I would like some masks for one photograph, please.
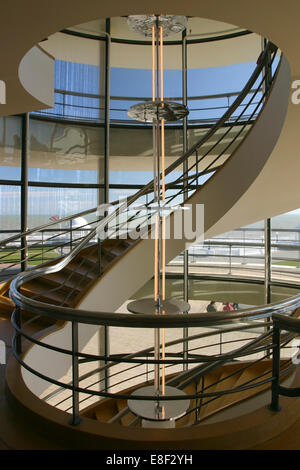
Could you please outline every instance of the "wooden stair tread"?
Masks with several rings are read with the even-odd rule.
[[[39,301],[55,305],[64,305],[68,307],[75,307],[82,296],[93,284],[99,276],[98,257],[98,244],[94,244],[82,249],[74,259],[66,266],[61,271],[42,276],[25,283],[21,288],[21,292],[30,298],[34,297]],[[107,239],[101,245],[101,269],[102,273],[110,266],[126,251],[132,246],[135,240],[127,239]],[[0,308],[7,314],[11,314],[15,305],[9,298],[9,282],[0,283]],[[57,259],[45,263],[49,266],[56,263]]]
[[[35,280],[24,284],[21,288],[21,293],[22,293],[30,298],[34,298],[39,301],[49,303],[54,303],[55,305],[59,305],[63,303],[65,299],[65,295],[57,290],[58,291],[51,291],[51,287],[47,289],[47,285],[42,283]]]
[[[78,286],[78,284],[75,279],[70,276],[70,273],[62,271],[56,273],[54,273],[37,278],[44,283],[47,283],[51,285],[56,287],[60,286],[62,290],[63,289],[68,290],[68,291],[72,289],[78,290],[77,284]]]
[[[127,426],[137,417],[128,410],[128,413],[123,416],[120,420],[121,424],[125,426]],[[116,401],[118,412],[122,410],[128,406],[126,400],[117,399]]]
[[[72,262],[67,265],[64,269],[64,270],[68,272],[68,273],[73,272],[73,276],[81,276],[85,277],[90,280],[93,279],[95,279],[96,275],[95,272],[91,272],[89,268],[87,266],[81,265],[73,260]]]
[[[176,422],[176,427],[181,427],[186,425],[191,424],[195,421],[195,411],[194,411],[183,417]],[[192,395],[196,393],[196,387],[195,383],[192,383],[184,389],[184,392],[188,395]],[[191,399],[190,402],[189,410],[193,410],[196,406],[196,399]]]
[[[208,393],[219,392],[229,389],[231,384],[236,382],[237,378],[236,376],[228,378],[229,374],[227,370],[225,371],[220,373],[220,374],[215,385],[211,386],[207,391]],[[220,408],[220,403],[223,397],[221,398],[217,398],[211,397],[205,399],[206,405],[204,405],[204,416],[208,415]]]
[[[112,403],[107,403],[106,406],[98,406],[95,410],[95,418],[99,421],[104,422],[108,422],[117,412],[117,408],[115,403],[111,402]]]
[[[14,307],[14,303],[9,297],[3,296],[1,294],[0,299],[0,304],[6,305],[12,307]]]
[[[252,383],[258,382],[268,377],[271,361],[267,360],[250,366],[251,362],[228,364],[222,367],[205,376],[203,393],[208,393],[216,391],[231,390],[239,387],[254,379]],[[198,414],[197,424],[212,416],[218,412],[235,405],[264,391],[270,387],[270,382],[247,390],[230,394],[225,394],[219,398],[210,402],[205,405],[211,398],[204,398]],[[126,409],[128,405],[126,400],[116,398],[104,400],[99,404],[90,406],[89,415],[91,418],[93,414],[103,421],[105,419],[114,421],[112,415],[113,405],[115,412],[116,422],[124,426],[129,426],[137,418],[129,410],[124,416],[121,411]],[[190,426],[196,423],[196,406],[200,405],[192,398],[189,409],[194,411],[176,421],[176,428]],[[197,385],[197,389],[195,382],[190,384],[183,389],[187,395],[193,395],[202,392],[202,378]],[[109,406],[110,411],[106,413],[103,408]],[[266,372],[266,374],[263,378],[257,377]],[[124,391],[124,393],[130,393],[133,389]]]
[[[211,407],[204,411],[204,412],[198,421],[201,421],[211,416],[216,413],[229,407],[237,404],[253,396],[255,396],[264,391],[270,387],[269,383],[258,386],[243,391],[232,393],[233,394],[224,395],[218,405],[216,404],[215,408]],[[262,378],[257,378],[257,376],[264,372],[266,369],[266,365],[269,369],[269,364],[266,363],[264,368],[263,364],[257,364],[253,367],[250,367],[242,371],[236,381],[231,388],[237,388],[243,386],[252,385],[262,380]],[[269,375],[265,375],[263,378],[267,378]],[[218,400],[214,400],[217,402]]]

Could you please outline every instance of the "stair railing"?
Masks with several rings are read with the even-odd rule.
[[[288,317],[281,314],[273,314],[272,318],[273,322],[273,371],[272,394],[272,399],[270,409],[274,411],[280,411],[279,398],[280,395],[288,397],[300,397],[300,387],[291,388],[280,385],[280,356],[282,340],[281,337],[281,331],[285,331],[290,333],[294,333],[294,338],[300,334],[300,320],[296,318]],[[300,361],[298,357],[299,351],[292,359],[293,365],[298,365]],[[298,348],[300,344],[298,339],[296,344],[293,345]]]
[[[154,328],[182,328],[186,326],[198,328],[198,332],[186,339],[181,337],[166,343],[165,359],[157,361],[154,357],[153,347],[148,348],[128,354],[121,351],[116,354],[103,355],[79,351],[73,340],[69,349],[46,343],[33,336],[27,329],[32,320],[18,324],[15,311],[11,319],[16,332],[13,344],[13,352],[20,364],[33,375],[72,393],[60,400],[59,405],[70,399],[76,404],[66,409],[72,416],[71,424],[79,424],[80,404],[84,405],[89,398],[112,398],[127,400],[131,398],[131,392],[123,391],[121,387],[152,373],[154,365],[159,362],[171,373],[177,373],[173,378],[168,379],[167,385],[174,385],[181,389],[185,389],[194,383],[198,383],[210,373],[216,371],[226,364],[241,360],[237,373],[244,370],[243,358],[254,356],[254,365],[270,358],[269,351],[273,344],[272,331],[262,332],[264,323],[259,321],[246,325],[241,325],[240,321],[254,319],[276,318],[275,312],[279,312],[287,322],[291,321],[299,315],[300,299],[299,295],[291,299],[265,306],[246,310],[214,314],[206,314],[174,315],[158,317],[151,315],[109,314],[93,312],[87,312],[53,306],[51,314],[44,307],[41,313],[57,319],[68,319],[78,326],[82,324],[112,326],[121,326],[122,328],[141,327],[152,330]],[[26,361],[17,349],[17,339],[18,335],[31,343],[47,350],[72,358],[73,381],[66,383],[52,378]],[[238,393],[264,385],[273,384],[275,379],[271,368],[232,389],[225,388],[211,389],[218,381],[205,387],[199,390],[187,393],[186,399],[201,401],[201,405],[190,408],[186,414],[195,413],[202,421],[201,410],[211,402],[226,395]],[[204,339],[218,335],[222,324],[224,334],[242,334],[257,329],[258,333],[252,337],[243,337],[242,346],[233,347],[242,340],[231,336],[226,346],[233,345],[230,350],[221,354],[202,352]],[[107,370],[111,370],[112,382],[107,389],[101,378],[85,386],[83,381]],[[80,364],[94,364],[100,361],[104,365],[81,377],[78,372]],[[278,377],[282,377],[295,368],[288,360],[280,366]],[[189,342],[187,359],[182,358],[182,348],[174,350],[175,346],[181,345],[185,341]],[[295,334],[288,334],[282,338],[281,347],[293,340]],[[189,369],[179,373],[178,369],[185,362]],[[122,374],[136,370],[136,374],[122,378]],[[207,328],[217,328],[219,329],[207,333]],[[220,383],[225,382],[231,375],[222,378]],[[79,394],[84,394],[85,398],[79,400]],[[152,399],[141,395],[138,399]],[[166,397],[161,400],[175,399],[175,397]],[[145,368],[141,373],[137,370],[141,367]],[[213,340],[210,345],[206,345],[206,349],[213,345]],[[126,335],[126,329],[122,334]]]

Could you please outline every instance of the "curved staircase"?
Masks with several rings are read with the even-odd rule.
[[[7,382],[10,398],[17,402],[25,414],[33,414],[38,423],[47,426],[56,432],[64,434],[66,441],[73,448],[113,448],[116,444],[123,448],[219,448],[240,448],[249,429],[237,419],[243,438],[230,445],[229,432],[223,444],[220,440],[226,428],[208,423],[214,416],[266,391],[271,382],[270,361],[268,358],[258,364],[248,362],[226,363],[220,358],[214,360],[205,372],[200,366],[183,374],[170,375],[168,381],[182,388],[191,398],[190,411],[176,423],[176,429],[165,431],[141,430],[137,419],[128,411],[125,396],[135,388],[123,390],[119,398],[107,398],[81,412],[82,421],[79,426],[71,426],[69,413],[58,410],[39,400],[26,386],[23,379],[21,367],[12,357],[7,368]],[[17,304],[21,314],[21,325],[15,325],[22,329],[22,322],[26,327],[26,341],[23,340],[23,355],[17,352],[16,356],[24,367],[29,354],[43,338],[67,325],[65,318],[72,318],[72,327],[89,311],[96,321],[98,310],[107,311],[99,301],[108,300],[113,306],[109,311],[114,310],[151,276],[152,241],[143,239],[106,239],[99,244],[95,239],[97,231],[94,226],[85,238],[79,241],[69,253],[47,263],[22,273],[12,280],[2,284],[0,289],[1,329],[9,331],[7,338],[11,339],[12,330],[7,326],[9,316]],[[239,97],[214,127],[194,146],[167,169],[166,174],[171,176],[168,186],[170,193],[166,202],[171,202],[178,196],[181,204],[190,203],[193,211],[199,202],[205,203],[208,212],[205,222],[205,232],[211,230],[252,183],[259,173],[270,155],[283,125],[288,96],[286,86],[289,79],[288,67],[284,57],[278,68],[272,88],[265,91],[254,115],[244,122],[243,112],[232,127],[228,126],[229,119],[239,107],[251,89],[261,78],[264,62],[260,63]],[[130,210],[132,206],[153,192],[153,181],[129,200],[129,208],[120,204],[115,214],[98,221],[103,228],[118,216],[128,211],[127,218],[131,220]],[[186,240],[171,239],[168,245],[167,260],[171,260],[184,249]],[[261,144],[261,135],[269,118],[279,106],[282,110],[272,130]],[[249,312],[239,316],[215,317],[216,324],[221,324],[252,316]],[[270,348],[270,337],[263,336],[255,342],[255,347]],[[248,444],[249,448],[262,442],[261,438],[256,442],[252,434]],[[226,140],[235,124],[238,130],[226,145]],[[276,52],[272,44],[268,44],[264,57],[272,50],[274,59]],[[186,161],[189,170],[183,170],[179,178],[177,170]],[[140,210],[132,219],[137,221],[136,227],[140,227]],[[269,438],[274,430],[265,428],[264,439]],[[261,413],[257,413],[256,428],[262,425]],[[123,223],[117,222],[115,230],[120,233]],[[271,307],[261,311],[265,315],[271,315]],[[30,334],[35,339],[36,345],[29,345]],[[235,183],[236,170],[242,177]],[[203,175],[209,175],[204,183],[200,182]],[[216,153],[216,147],[222,141],[220,152]],[[231,181],[230,192],[224,182]],[[133,266],[137,267],[134,274],[128,271]],[[76,355],[72,349],[73,368]],[[99,320],[98,326],[106,324]],[[174,188],[179,188],[174,197]],[[111,290],[117,284],[119,289]],[[109,285],[111,296],[107,295]],[[105,314],[114,318],[115,314]],[[294,423],[298,417],[294,413]],[[77,358],[84,357],[80,352]],[[92,324],[92,319],[85,321]],[[283,363],[282,372],[286,369]]]

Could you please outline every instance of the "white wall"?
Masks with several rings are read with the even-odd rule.
[[[54,103],[54,59],[39,47],[35,46],[24,56],[20,64],[18,74],[19,72],[19,78],[21,83],[27,92],[45,105],[44,107],[53,107]]]

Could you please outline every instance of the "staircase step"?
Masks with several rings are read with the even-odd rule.
[[[228,377],[232,373],[231,369],[227,370],[219,376],[218,383],[214,386],[207,390],[207,392],[220,392],[226,390],[231,390],[236,384],[241,374],[238,372],[233,375]],[[230,396],[232,401],[232,395],[224,395],[219,398],[213,399],[208,404],[203,407],[203,412],[201,418],[208,416],[214,413],[222,408],[228,399],[228,396]],[[207,401],[211,400],[208,397]]]
[[[263,379],[256,379],[257,375],[259,375],[257,371],[254,367],[250,367],[244,370],[241,374],[234,387],[240,387],[246,385],[252,385],[262,380]],[[241,401],[247,398],[255,393],[256,394],[265,389],[271,386],[267,384],[254,388],[256,389],[250,389],[243,391],[234,393],[231,397],[231,399],[227,398],[226,402],[223,404],[233,404]],[[255,379],[248,384],[249,380],[256,378]],[[267,378],[267,375],[263,377],[263,378]]]
[[[112,400],[111,403],[106,402],[105,406],[101,406],[96,407],[95,412],[95,418],[99,421],[103,422],[107,422],[109,421],[116,415],[117,411],[116,402],[115,404]]]
[[[114,240],[106,240],[103,244],[101,248],[105,254],[111,253],[112,254],[116,256],[119,256],[123,254],[131,245],[130,241],[126,240],[123,240],[118,239]]]
[[[0,312],[5,315],[11,315],[15,306],[11,299],[3,295],[1,295],[0,298]]]
[[[227,381],[226,377],[228,376],[228,372],[227,371],[225,372],[221,372],[218,377],[215,384],[211,384],[211,386],[207,391],[207,393],[212,393],[221,391],[228,387],[226,387],[226,381]],[[203,406],[203,410],[202,417],[210,415],[214,411],[219,408],[219,398],[211,397],[209,397],[205,399],[205,403],[208,403]]]
[[[52,303],[56,305],[61,305],[65,300],[66,294],[59,291],[60,290],[51,291],[51,286],[46,283],[40,282],[40,280],[34,279],[36,280],[25,283],[21,288],[21,292],[31,298],[35,297],[34,298],[39,301],[48,303]]]
[[[191,425],[195,422],[196,414],[195,416],[195,411],[188,413],[188,414],[177,421],[176,422],[176,427],[182,427],[184,426]],[[188,395],[194,395],[196,392],[196,385],[197,384],[193,383],[186,387],[183,391]],[[188,411],[196,408],[196,399],[192,399],[191,401],[190,399],[190,405]]]
[[[79,290],[77,286],[78,283],[76,281],[69,273],[62,271],[59,272],[43,276],[38,279],[42,282],[47,283],[55,287],[61,287],[61,290],[69,291],[74,289],[78,292]]]
[[[131,423],[136,417],[137,416],[133,415],[128,409],[128,413],[127,413],[122,417],[121,417],[120,421],[123,426],[129,426]],[[127,402],[126,400],[125,400],[118,399],[116,401],[118,412],[125,410],[123,409],[128,407]]]
[[[74,260],[72,262],[67,265],[64,269],[64,271],[66,271],[69,273],[73,273],[72,279],[73,278],[75,277],[80,278],[84,277],[88,281],[92,280],[96,278],[95,272],[92,272],[89,267],[82,265],[84,264],[81,265]]]

